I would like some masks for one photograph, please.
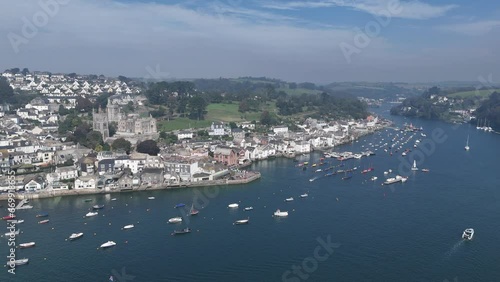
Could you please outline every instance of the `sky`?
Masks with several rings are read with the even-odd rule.
[[[423,0],[419,1],[393,0],[313,0],[309,1],[287,0],[155,0],[13,0],[0,2],[0,70],[15,67],[44,71],[114,76],[143,77],[161,79],[211,78],[251,76],[276,78],[288,81],[324,83],[344,81],[424,82],[447,81],[476,81],[481,77],[493,77],[494,82],[500,81],[500,1],[492,0]]]

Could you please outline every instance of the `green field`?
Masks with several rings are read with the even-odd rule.
[[[178,118],[168,121],[162,121],[158,122],[158,127],[160,131],[169,131],[193,128],[200,128],[209,127],[213,121],[233,122],[254,121],[252,120],[259,121],[261,114],[265,109],[271,113],[276,113],[276,107],[274,102],[269,102],[261,108],[261,111],[255,112],[240,113],[238,110],[239,106],[237,102],[231,104],[209,104],[207,107],[207,113],[204,120],[199,121],[186,118]]]
[[[500,91],[500,89],[487,89],[487,90],[467,91],[454,93],[447,95],[448,97],[455,98],[470,98],[475,97],[477,96],[482,98],[486,98],[492,93],[496,91]]]

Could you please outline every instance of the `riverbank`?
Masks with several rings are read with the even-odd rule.
[[[66,196],[91,195],[103,194],[120,193],[144,191],[164,190],[201,187],[216,186],[246,184],[255,181],[261,178],[260,172],[248,171],[242,175],[244,176],[239,176],[235,179],[225,179],[209,181],[190,182],[186,183],[172,184],[165,184],[142,186],[132,189],[123,190],[119,189],[91,189],[87,190],[83,189],[61,190],[57,191],[45,191],[34,193],[14,193],[14,197],[16,200],[29,199],[36,199],[57,197]],[[0,194],[0,200],[8,200],[8,194]]]

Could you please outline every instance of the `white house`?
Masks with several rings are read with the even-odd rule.
[[[296,153],[310,153],[311,151],[311,144],[308,142],[306,141],[296,142],[294,148]]]
[[[286,126],[278,126],[273,128],[273,132],[276,134],[286,134],[288,131],[288,127]]]
[[[180,131],[177,135],[177,136],[179,140],[184,139],[192,139],[193,137],[193,132],[185,131]]]
[[[72,166],[68,166],[66,167],[60,167],[56,168],[55,172],[58,174],[59,174],[59,179],[62,180],[75,179],[78,177],[78,173],[76,169]]]
[[[96,189],[96,181],[95,177],[91,176],[82,176],[78,178],[77,178],[74,183],[74,189]]]
[[[225,135],[225,126],[223,122],[212,122],[211,128],[209,132],[209,135],[212,136],[221,136]]]
[[[25,191],[29,191],[31,192],[35,191],[39,191],[45,188],[45,184],[43,180],[44,179],[38,178],[34,179],[33,179],[26,183],[24,186]]]

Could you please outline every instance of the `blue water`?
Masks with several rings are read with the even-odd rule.
[[[262,172],[262,179],[246,185],[177,190],[32,200],[33,210],[18,211],[17,215],[26,221],[19,226],[23,233],[16,238],[18,243],[36,241],[36,247],[17,251],[17,256],[30,258],[29,265],[18,267],[14,276],[2,271],[0,281],[107,281],[113,273],[117,281],[386,281],[500,281],[499,267],[500,201],[498,159],[500,155],[500,135],[480,132],[468,125],[456,126],[444,123],[392,117],[398,125],[408,121],[423,128],[427,137],[415,136],[404,148],[412,148],[416,137],[430,146],[416,158],[419,168],[430,168],[429,173],[407,171],[401,164],[401,151],[391,155],[378,148],[376,156],[346,161],[344,169],[358,167],[350,180],[342,180],[342,174],[309,181],[312,177],[322,175],[310,167],[305,171],[300,170],[292,160],[282,159],[258,162],[250,168]],[[357,152],[367,149],[369,143],[378,144],[383,137],[387,141],[399,132],[389,129],[336,149]],[[194,202],[202,207],[198,216],[186,218],[182,225],[167,224],[169,218],[183,215],[186,209],[173,209],[177,203],[186,203],[188,208]],[[380,185],[388,168],[410,177],[406,183],[387,186]],[[82,218],[93,204],[105,204],[104,208],[96,218]],[[467,227],[473,227],[477,233],[471,242],[463,242],[460,235]],[[41,226],[35,216],[41,210],[49,213],[50,223]],[[193,233],[171,237],[172,231],[186,226],[192,227]],[[289,211],[288,218],[276,219],[271,216],[277,208]],[[299,158],[317,164],[322,154],[315,153]],[[99,251],[98,246],[109,240],[116,241],[117,247]],[[84,232],[83,238],[72,242],[64,240],[73,232]],[[0,238],[0,252],[8,256],[7,239]],[[250,217],[250,225],[233,226],[233,221]],[[322,246],[321,240],[336,243],[329,254]],[[372,165],[376,171],[364,175],[359,172]],[[471,150],[466,153],[464,146],[469,133]],[[236,202],[241,205],[237,210],[228,209],[227,205]],[[135,224],[135,229],[121,230],[126,224]],[[254,211],[244,212],[244,206],[254,206]],[[286,197],[295,197],[294,202],[284,203]],[[309,198],[300,199],[299,194],[309,193]],[[412,163],[412,153],[403,162]],[[372,175],[379,178],[374,182],[368,180]],[[93,198],[93,203],[83,202],[87,198]],[[317,250],[322,261],[314,258]],[[433,133],[439,134],[441,138],[432,138]],[[336,160],[326,159],[333,164],[339,164]],[[147,200],[148,196],[155,196],[156,200]],[[295,265],[302,273],[293,271]]]

